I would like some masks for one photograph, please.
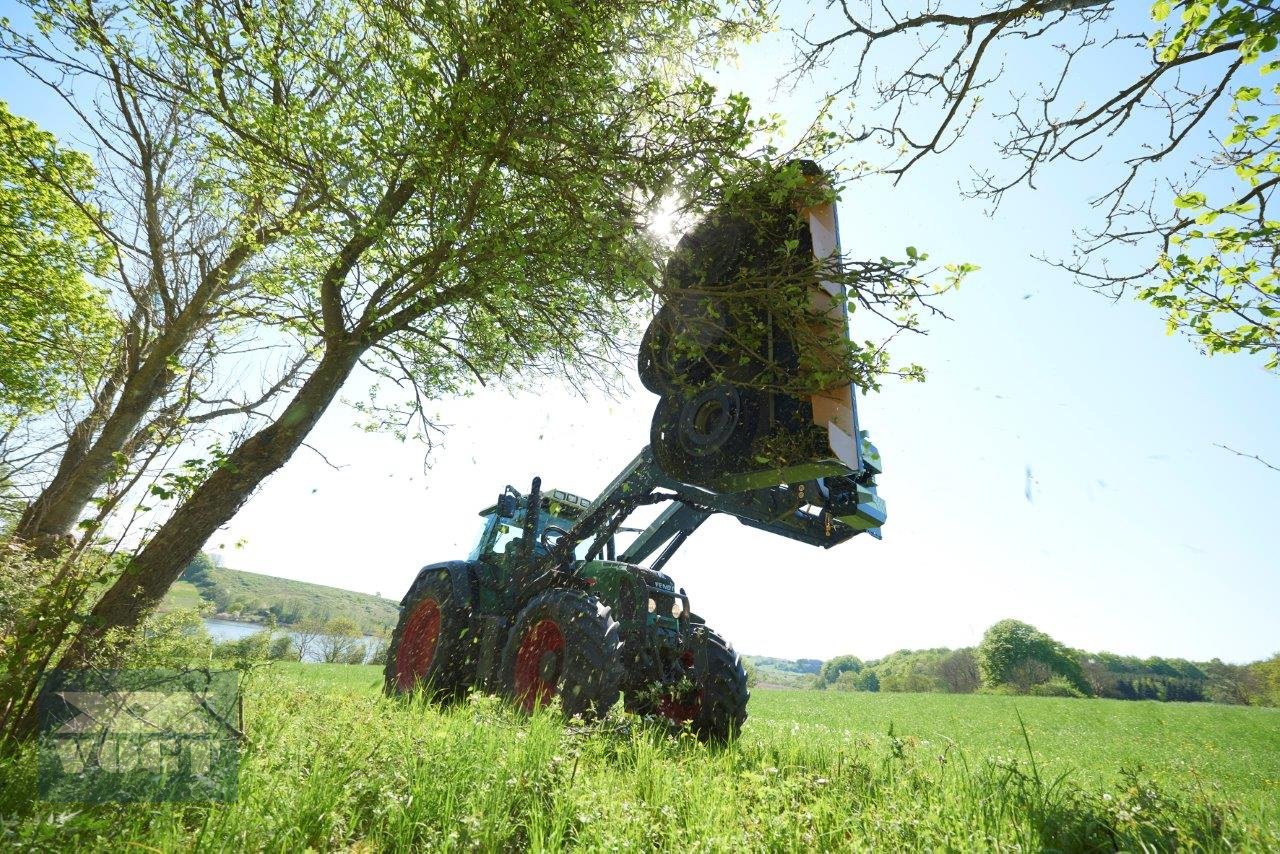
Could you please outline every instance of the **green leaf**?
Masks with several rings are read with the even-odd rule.
[[[1203,207],[1206,202],[1206,196],[1203,192],[1195,191],[1182,194],[1175,198],[1174,203],[1177,208],[1184,209]]]

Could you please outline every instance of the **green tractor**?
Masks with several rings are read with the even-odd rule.
[[[593,538],[571,536],[592,511],[591,502],[561,490],[542,492],[536,479],[528,496],[508,487],[494,506],[482,511],[487,523],[469,560],[432,565],[422,569],[402,604],[402,617],[389,649],[386,680],[393,692],[406,692],[421,687],[434,697],[452,700],[473,687],[509,696],[526,711],[558,697],[565,714],[601,717],[623,696],[629,712],[661,715],[708,738],[729,738],[745,720],[748,694],[744,669],[730,646],[691,611],[687,595],[661,570],[637,565],[641,550],[617,555],[611,514],[596,512]]]
[[[848,383],[803,394],[759,391],[740,376],[695,364],[676,350],[682,316],[705,315],[708,302],[723,301],[713,289],[687,287],[690,256],[710,257],[717,276],[754,262],[752,242],[722,235],[748,228],[732,218],[712,216],[682,241],[667,277],[679,280],[645,336],[640,355],[640,379],[660,396],[649,445],[592,501],[561,490],[543,491],[537,477],[526,495],[509,485],[482,515],[487,522],[469,558],[422,568],[405,597],[388,652],[385,679],[389,694],[423,693],[438,700],[453,700],[474,689],[505,695],[527,711],[557,699],[566,714],[602,718],[621,698],[627,711],[664,718],[710,741],[732,738],[746,720],[747,676],[733,647],[692,611],[688,596],[662,569],[688,537],[714,512],[732,515],[748,526],[828,549],[864,531],[878,538],[886,513],[875,488],[880,456],[857,425],[853,388]],[[798,208],[799,250],[820,259],[837,252],[834,203]],[[816,321],[847,336],[847,318],[833,286],[815,277],[812,300]],[[781,433],[797,438],[787,459],[769,458],[758,444]],[[664,510],[643,530],[622,527],[635,509],[666,502]],[[761,362],[795,350],[771,331]],[[619,551],[617,534],[637,535]]]

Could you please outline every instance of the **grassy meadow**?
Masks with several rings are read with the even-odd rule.
[[[545,711],[526,719],[487,696],[445,710],[381,697],[379,668],[368,666],[275,664],[250,674],[245,685],[245,744],[237,801],[224,805],[85,806],[32,801],[34,762],[31,753],[0,764],[0,848],[82,850],[486,850],[579,848],[589,850],[748,850],[902,848],[1079,850],[1225,848],[1260,850],[1280,848],[1280,711],[1239,707],[994,696],[883,694],[757,690],[751,700],[751,717],[738,743],[711,748],[623,714],[588,728]]]
[[[161,605],[161,611],[168,611],[184,609],[200,609],[204,604],[204,600],[198,588],[189,582],[180,580],[172,584]]]

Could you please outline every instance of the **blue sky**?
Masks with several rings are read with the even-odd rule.
[[[898,648],[973,645],[988,625],[1007,616],[1027,620],[1071,646],[1135,654],[1252,660],[1280,650],[1280,551],[1276,532],[1280,474],[1215,447],[1220,442],[1280,462],[1280,381],[1251,356],[1205,358],[1185,339],[1165,335],[1163,320],[1146,305],[1105,300],[1030,256],[1067,254],[1073,228],[1093,222],[1087,202],[1119,164],[1109,161],[1052,172],[1035,192],[1015,192],[991,218],[955,190],[969,166],[991,156],[979,125],[971,142],[921,166],[894,188],[884,181],[866,181],[847,191],[840,210],[845,250],[869,256],[897,255],[913,244],[936,260],[977,262],[983,270],[939,303],[953,319],[931,323],[929,335],[902,339],[895,353],[929,368],[926,384],[890,384],[861,402],[861,419],[885,458],[880,490],[890,509],[882,543],[863,536],[827,552],[769,536],[722,517],[706,523],[667,567],[701,614],[744,652],[783,656],[882,655]],[[632,379],[632,396],[583,400],[552,384],[520,396],[490,388],[468,399],[439,402],[439,415],[452,427],[424,475],[421,447],[354,431],[352,410],[335,406],[311,441],[342,469],[335,471],[304,448],[209,545],[229,566],[399,597],[423,563],[464,556],[479,526],[475,513],[509,482],[524,490],[535,473],[551,484],[592,496],[644,445],[654,399]],[[810,106],[812,88],[775,100],[769,84],[790,55],[779,37],[749,48],[721,80],[797,124]],[[55,131],[66,126],[54,103],[7,67],[0,67],[0,98]]]

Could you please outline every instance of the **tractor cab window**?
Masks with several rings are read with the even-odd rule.
[[[521,525],[515,523],[511,520],[503,520],[498,523],[491,551],[498,554],[513,553],[521,548],[523,530]]]
[[[516,518],[500,518],[495,514],[490,514],[486,519],[486,529],[479,548],[475,551],[473,559],[477,558],[481,553],[506,554],[514,554],[523,548],[523,513],[519,513]],[[572,527],[574,522],[542,512],[540,516],[534,546],[534,555],[541,556],[547,553],[541,542],[542,534],[549,524],[568,532]],[[575,558],[583,561],[591,545],[591,540],[586,540],[575,547]]]

